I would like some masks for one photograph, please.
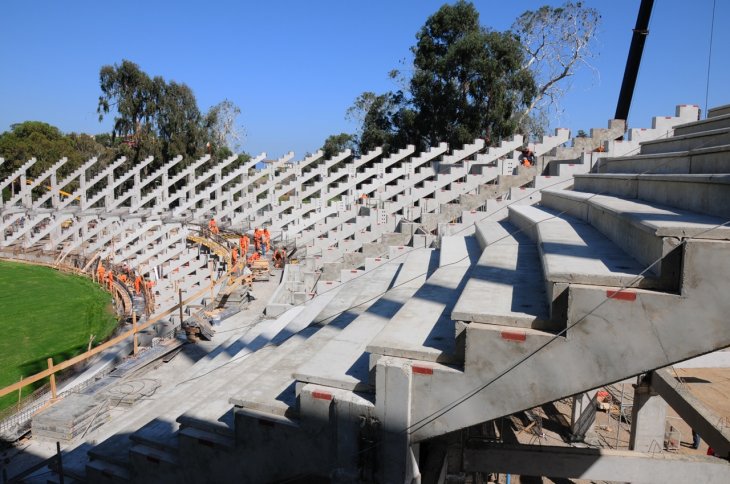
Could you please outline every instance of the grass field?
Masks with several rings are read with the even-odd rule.
[[[58,363],[86,350],[90,335],[95,335],[94,344],[100,343],[113,331],[117,322],[111,306],[111,296],[88,279],[56,271],[49,268],[18,263],[0,262],[0,388],[18,381],[22,375],[26,377],[47,368],[47,358],[52,357]],[[0,399],[0,410],[17,402],[19,396],[16,392]],[[31,392],[33,388],[27,387],[23,389],[23,395]],[[36,387],[46,383],[47,379],[39,382]]]

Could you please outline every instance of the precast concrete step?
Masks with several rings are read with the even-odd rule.
[[[391,286],[400,264],[387,264],[343,285],[336,298],[331,301],[314,320],[316,324],[296,334],[276,349],[278,359],[274,365],[260,375],[245,388],[231,393],[230,402],[238,407],[245,407],[277,415],[286,416],[296,415],[297,412],[293,373],[305,362],[312,358],[325,345],[360,315],[373,305],[380,295]]]
[[[379,356],[394,356],[421,360],[458,363],[455,344],[455,328],[451,317],[451,313],[467,281],[470,268],[477,260],[481,251],[478,243],[475,237],[453,237],[453,241],[446,242],[448,246],[453,246],[454,250],[466,250],[466,258],[456,263],[444,266],[439,254],[440,265],[408,301],[400,309],[378,335],[367,346],[365,350],[373,354],[376,361]]]
[[[129,455],[130,463],[135,475],[134,482],[170,482],[184,477],[177,474],[181,471],[180,467],[181,461],[177,453],[168,452],[155,447],[148,446],[143,444],[136,444],[130,450]]]
[[[693,150],[703,148],[707,148],[715,146],[725,145],[730,143],[730,127],[727,127],[678,136],[674,136],[670,138],[648,141],[641,143],[641,154],[651,154]]]
[[[620,174],[587,174],[576,176],[574,190],[583,192],[596,193],[624,198],[635,199],[666,205],[725,218],[730,218],[730,175],[726,174],[661,175],[649,174],[642,175]]]
[[[516,327],[548,329],[555,326],[550,317],[545,279],[543,275],[537,245],[510,223],[478,223],[477,230],[481,243],[485,245],[477,263],[467,276],[467,281],[450,315],[454,321],[483,323]]]
[[[707,116],[708,118],[712,118],[717,116],[730,115],[730,103],[725,105],[719,106],[708,109]]]
[[[364,313],[359,316],[324,346],[314,356],[295,371],[294,376],[298,382],[319,384],[325,386],[360,392],[373,390],[370,374],[369,358],[365,350],[370,341],[380,332],[408,299],[412,297],[425,281],[429,272],[429,267],[433,268],[435,264],[434,250],[421,248],[410,252],[402,259],[402,265],[397,273],[393,286],[384,294]]]
[[[680,125],[674,127],[674,136],[680,136],[703,132],[725,128],[730,128],[730,114],[725,114],[723,115],[718,115],[704,119]]]
[[[572,186],[573,182],[573,175],[566,175],[561,173],[560,176],[536,176],[534,180],[534,187],[538,189],[550,188],[555,189],[563,189]]]
[[[604,286],[625,286],[649,288],[662,288],[661,281],[641,274],[643,267],[634,259],[594,228],[585,222],[541,207],[521,206],[512,206],[510,210],[510,221],[530,237],[538,245],[545,279],[552,285],[559,283],[569,284],[574,283]],[[549,289],[548,293],[555,297],[554,290]]]
[[[129,437],[135,444],[140,444],[158,449],[162,451],[173,453],[177,452],[179,445],[177,437],[177,433],[179,426],[178,422],[165,420],[160,418],[156,418],[134,432]]]
[[[88,482],[103,483],[109,483],[132,482],[132,473],[128,468],[110,463],[102,460],[90,460],[86,466],[86,477]]]
[[[225,436],[218,433],[209,432],[198,428],[184,427],[179,431],[180,447],[180,458],[185,468],[185,474],[187,482],[244,482],[240,475],[240,469],[245,467],[240,461],[245,461],[246,456],[235,452],[235,438],[233,432]],[[250,461],[249,465],[255,465]]]
[[[650,269],[653,274],[671,281],[678,278],[680,261],[678,256],[667,257],[685,238],[721,239],[730,240],[730,228],[723,226],[725,220],[717,217],[642,201],[588,193],[564,190],[544,190],[542,194],[542,204],[548,207],[588,222],[645,267]]]

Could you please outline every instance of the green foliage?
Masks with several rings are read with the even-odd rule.
[[[535,84],[530,72],[521,69],[523,58],[521,46],[513,34],[490,31],[480,26],[478,13],[471,3],[460,1],[453,5],[445,5],[429,18],[417,36],[417,44],[413,47],[415,72],[411,81],[412,103],[416,111],[415,122],[417,132],[423,141],[430,146],[445,140],[455,149],[481,136],[496,140],[512,135],[517,127],[512,117],[518,109],[531,101],[535,94]]]
[[[116,326],[116,319],[110,308],[111,296],[88,279],[62,273],[49,268],[23,264],[2,262],[0,266],[0,292],[3,302],[3,316],[0,322],[0,328],[5,336],[0,342],[0,388],[47,368],[47,357],[54,357],[54,363],[58,363],[86,350],[90,336],[94,335],[94,342],[98,344],[104,341]],[[17,392],[0,399],[0,409],[17,402]],[[30,388],[24,388],[23,394],[30,392]]]
[[[514,115],[531,102],[536,93],[536,86],[531,72],[522,68],[524,59],[521,46],[515,35],[509,32],[496,32],[483,28],[479,22],[479,15],[473,5],[462,0],[452,5],[444,5],[428,19],[417,35],[417,44],[411,49],[414,55],[413,75],[403,90],[381,94],[366,92],[360,95],[346,115],[360,121],[359,148],[361,153],[382,145],[387,153],[411,143],[422,149],[445,141],[456,149],[482,136],[494,142],[513,134],[518,126]],[[400,78],[400,71],[394,70],[388,74],[393,79]]]
[[[192,91],[186,84],[165,80],[159,76],[151,78],[134,63],[124,59],[121,64],[103,66],[100,71],[100,86],[102,94],[99,98],[97,110],[101,122],[106,114],[115,113],[111,144],[117,156],[127,156],[134,163],[150,155],[156,158],[153,169],[177,155],[182,155],[189,159],[197,158],[206,153],[228,156],[233,152],[227,145],[229,138],[239,139],[235,135],[234,122],[241,110],[230,101],[226,100],[213,107],[206,115],[202,114]],[[123,137],[123,143],[115,143],[116,137]]]
[[[346,150],[347,149],[355,150],[355,136],[347,133],[341,133],[337,135],[331,135],[326,139],[322,148],[321,148],[324,153],[325,159],[329,159]]]
[[[46,123],[35,121],[27,121],[22,123],[12,125],[11,130],[0,134],[0,156],[6,159],[5,163],[0,166],[0,180],[32,158],[36,158],[36,163],[30,168],[29,173],[30,177],[37,176],[65,156],[69,159],[59,173],[64,174],[68,173],[81,163],[92,156],[98,156],[104,149],[90,136],[73,134],[66,136],[57,128]]]

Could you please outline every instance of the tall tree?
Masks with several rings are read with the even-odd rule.
[[[569,1],[559,7],[543,6],[536,10],[524,12],[513,24],[512,29],[522,45],[524,53],[523,69],[531,71],[538,85],[535,98],[521,111],[518,121],[523,124],[542,118],[542,125],[549,117],[549,113],[560,113],[560,101],[568,87],[567,82],[581,66],[592,68],[588,60],[593,56],[592,47],[600,22],[601,17],[597,10],[586,6],[581,2],[574,3]],[[532,120],[527,119],[532,116]]]
[[[536,87],[531,72],[522,68],[524,60],[520,43],[512,33],[490,31],[479,24],[479,14],[473,4],[460,0],[453,5],[444,5],[428,19],[417,35],[417,43],[412,49],[414,56],[414,73],[410,84],[413,107],[415,111],[415,127],[421,139],[412,141],[431,145],[445,140],[455,147],[462,146],[480,136],[495,140],[511,135],[516,130],[515,113],[530,104],[536,93]]]
[[[211,151],[221,153],[227,150],[227,154],[240,150],[245,134],[243,128],[237,124],[237,119],[241,112],[240,108],[230,100],[226,99],[210,108],[206,115],[205,122],[210,132],[211,144]]]

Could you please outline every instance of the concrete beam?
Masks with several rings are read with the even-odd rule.
[[[715,483],[725,483],[730,472],[730,465],[727,461],[713,457],[662,453],[644,453],[620,450],[543,446],[509,445],[486,445],[482,447],[468,448],[464,450],[464,472],[494,472],[516,474],[522,476],[548,476],[552,478],[585,479],[640,483],[692,482]]]
[[[730,456],[730,428],[723,424],[725,419],[708,408],[698,399],[691,394],[667,369],[651,372],[650,382],[651,388],[659,394],[679,415],[683,419],[713,448],[718,456]]]

